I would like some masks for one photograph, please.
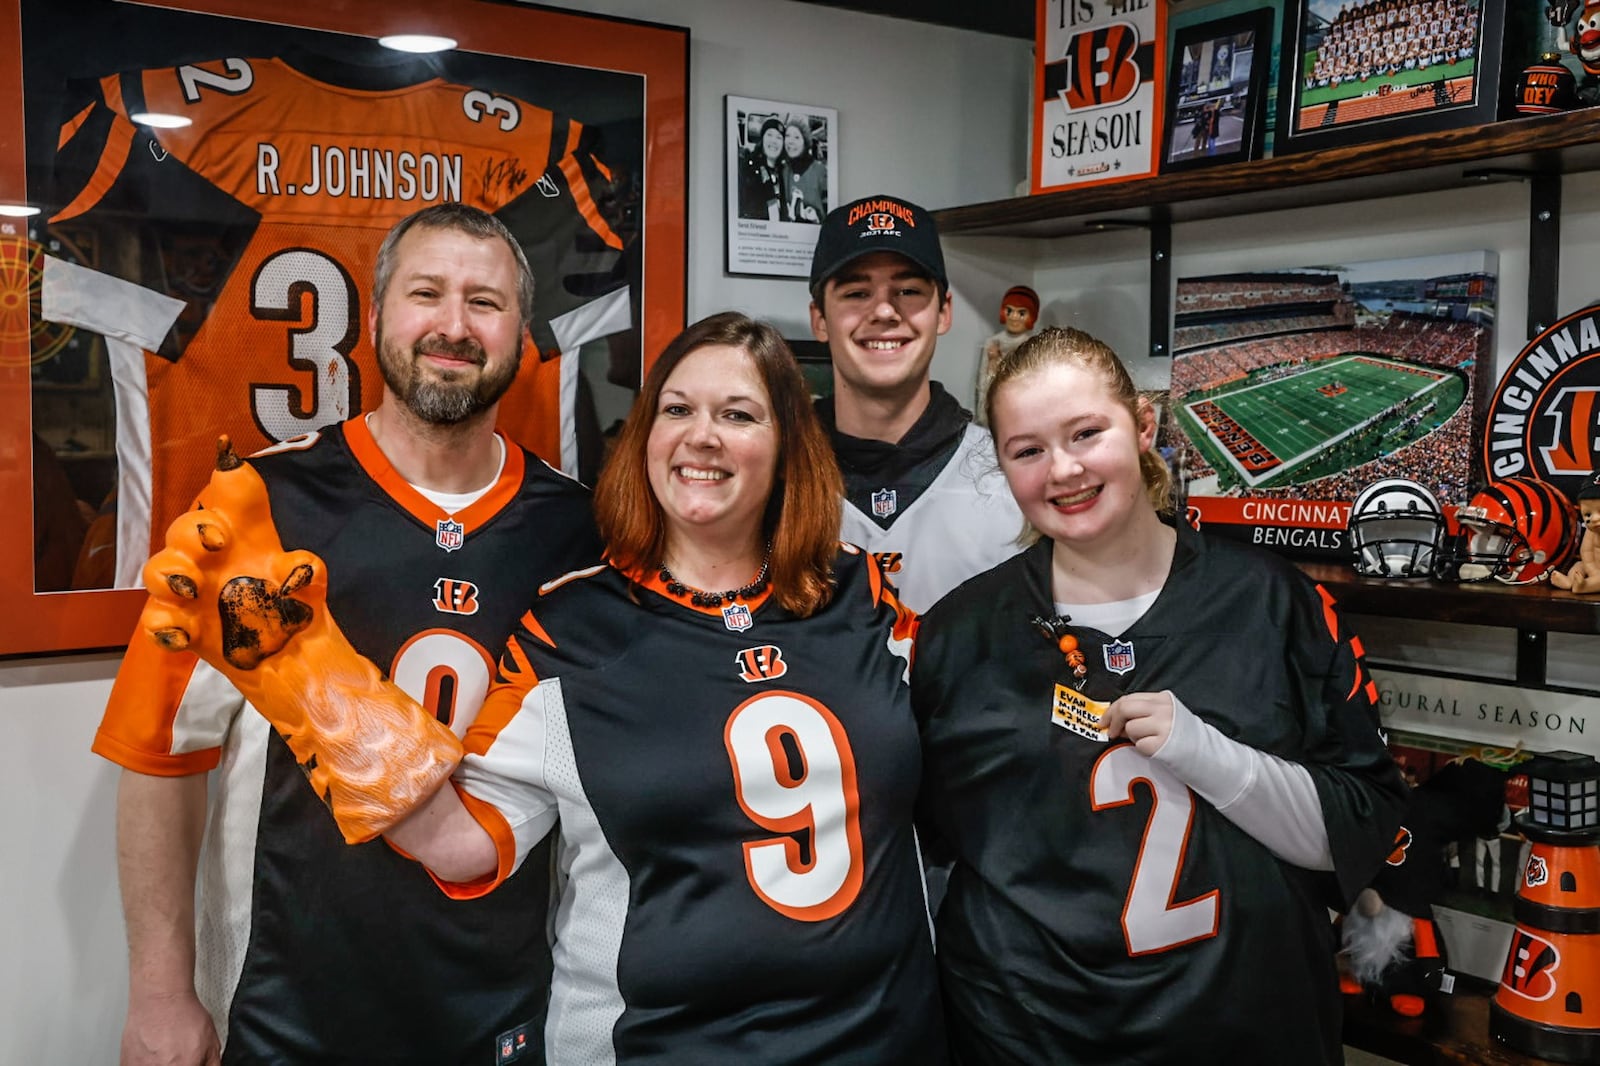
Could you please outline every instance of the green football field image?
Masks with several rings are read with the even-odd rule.
[[[1460,408],[1467,394],[1464,376],[1442,367],[1412,364],[1379,354],[1347,353],[1331,359],[1254,371],[1247,379],[1207,392],[1193,392],[1184,397],[1176,413],[1185,433],[1217,473],[1220,488],[1279,488],[1323,477],[1388,454],[1431,433]]]

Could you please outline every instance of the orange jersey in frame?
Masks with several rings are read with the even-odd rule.
[[[113,275],[185,304],[176,324],[157,346],[141,345],[142,365],[117,374],[119,455],[146,457],[139,463],[119,462],[119,498],[124,508],[148,499],[147,527],[156,537],[189,502],[207,475],[217,432],[232,433],[242,451],[255,450],[376,407],[382,382],[366,332],[365,313],[377,247],[394,222],[431,203],[459,200],[497,214],[521,241],[536,275],[537,311],[523,371],[502,405],[500,427],[555,465],[575,469],[576,350],[583,342],[628,328],[629,312],[621,239],[601,215],[607,180],[582,125],[519,99],[437,79],[389,91],[353,90],[315,80],[277,59],[227,59],[101,78],[99,102],[63,127],[58,167],[66,203],[52,221],[78,218],[102,227],[120,255],[107,256]],[[87,292],[78,294],[79,326],[115,333],[119,324]],[[142,111],[188,118],[182,129],[147,129],[129,120]],[[140,545],[120,540],[118,574],[141,561]]]

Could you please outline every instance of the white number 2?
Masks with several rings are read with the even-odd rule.
[[[1217,889],[1186,902],[1174,902],[1193,817],[1193,797],[1188,787],[1172,773],[1140,753],[1132,744],[1112,748],[1099,757],[1091,773],[1091,807],[1097,811],[1134,803],[1133,785],[1143,780],[1151,792],[1151,807],[1122,915],[1122,925],[1129,954],[1134,956],[1158,952],[1217,935],[1218,895]]]
[[[732,767],[737,798],[746,815],[759,826],[780,835],[743,844],[747,876],[755,893],[777,912],[800,921],[823,921],[839,915],[853,903],[861,888],[864,865],[854,758],[842,725],[827,707],[792,692],[770,691],[747,700],[734,710],[725,725],[725,743]],[[810,843],[804,850],[797,834]]]

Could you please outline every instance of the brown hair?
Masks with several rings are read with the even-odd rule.
[[[824,606],[832,595],[832,566],[839,547],[843,482],[830,446],[812,407],[808,389],[789,346],[772,326],[736,312],[723,312],[694,323],[673,339],[652,366],[595,486],[596,521],[612,558],[623,568],[659,566],[665,550],[665,517],[647,478],[647,446],[665,382],[677,365],[696,350],[713,345],[736,347],[748,355],[767,392],[777,432],[779,451],[774,488],[764,513],[762,534],[770,545],[770,571],[773,594],[784,608],[803,618]]]
[[[1137,427],[1140,423],[1140,406],[1150,404],[1139,393],[1122,361],[1107,344],[1080,330],[1049,326],[1002,357],[995,371],[986,400],[986,415],[991,429],[998,429],[995,417],[996,399],[1008,383],[1054,365],[1077,366],[1098,374],[1112,396],[1128,410]],[[1153,447],[1139,454],[1140,470],[1148,499],[1158,512],[1172,511],[1175,504],[1171,473],[1166,463]]]

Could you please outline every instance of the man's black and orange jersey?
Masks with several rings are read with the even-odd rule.
[[[545,1047],[551,1063],[728,1065],[767,1064],[936,1064],[945,1061],[933,956],[911,819],[921,762],[904,679],[914,623],[868,557],[852,547],[837,556],[835,598],[809,619],[791,616],[767,593],[727,608],[696,608],[653,575],[631,579],[608,564],[570,576],[542,596],[506,650],[498,685],[469,734],[458,786],[497,844],[504,878],[560,816],[557,868],[565,880],[555,924],[555,969]]]
[[[471,204],[498,216],[522,244],[535,274],[536,314],[522,370],[500,407],[500,429],[569,473],[576,473],[577,350],[584,342],[628,329],[631,315],[622,239],[602,215],[610,178],[584,125],[522,99],[440,79],[379,91],[348,88],[312,78],[278,58],[235,57],[104,76],[95,86],[96,99],[63,124],[54,172],[60,203],[50,222],[91,227],[106,250],[96,270],[53,271],[45,315],[133,344],[110,346],[118,404],[119,507],[131,511],[121,526],[118,575],[126,583],[148,553],[134,535],[148,527],[156,538],[187,505],[208,474],[215,434],[228,431],[245,453],[375,409],[383,389],[365,318],[376,254],[388,228],[417,209],[449,200]],[[176,129],[137,125],[129,117],[151,111],[188,121]],[[128,332],[130,301],[156,324],[156,336]]]
[[[444,899],[420,867],[381,842],[346,846],[286,744],[214,669],[138,637],[130,644],[93,750],[141,773],[176,776],[215,770],[200,881],[196,987],[224,1035],[226,1063],[359,1062],[479,1065],[495,1061],[496,1037],[520,1028],[536,1044],[548,994],[548,854],[536,857],[494,897],[463,903]],[[541,583],[600,553],[585,489],[509,443],[501,476],[487,494],[458,514],[447,515],[397,477],[359,418],[251,459],[268,487],[274,520],[285,548],[316,551],[327,563],[329,607],[355,647],[460,734],[472,726],[491,684],[496,656]]]
[[[1328,908],[1349,901],[1368,881],[1392,847],[1404,790],[1378,733],[1374,687],[1330,597],[1288,564],[1254,548],[1206,538],[1179,523],[1172,571],[1149,610],[1119,637],[1072,627],[1088,671],[1080,678],[1057,641],[1034,621],[1053,618],[1050,540],[963,584],[923,617],[911,687],[925,752],[922,818],[956,861],[938,921],[939,957],[953,1051],[968,1066],[1034,1063],[1336,1063],[1340,1059],[1340,1009]],[[1304,767],[1313,779],[1333,859],[1334,873],[1317,873],[1284,863],[1196,794],[1172,772],[1124,740],[1108,741],[1095,716],[1081,714],[1077,696],[1108,702],[1125,693],[1166,690],[1227,737]]]

